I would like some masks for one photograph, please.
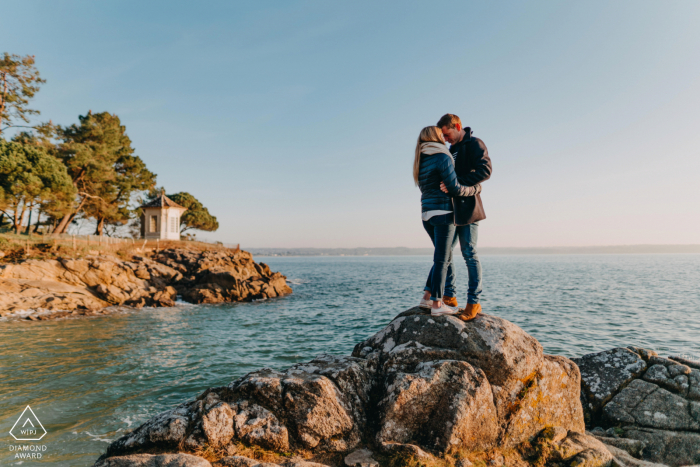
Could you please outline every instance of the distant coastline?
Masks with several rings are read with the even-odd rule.
[[[540,247],[530,248],[508,247],[479,247],[479,254],[484,255],[545,255],[568,254],[683,254],[700,253],[700,244],[692,244],[690,245],[624,245],[573,247]],[[247,248],[254,256],[400,256],[433,255],[433,250],[429,248],[416,248],[395,247],[391,248]]]

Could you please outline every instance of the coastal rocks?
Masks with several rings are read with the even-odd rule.
[[[181,271],[187,277],[180,287],[183,298],[192,303],[218,303],[230,301],[248,301],[283,296],[293,292],[286,282],[286,278],[278,272],[273,273],[265,263],[254,263],[251,253],[240,250],[231,252],[225,251],[207,250],[199,252],[181,249],[163,250],[154,259],[158,262]]]
[[[550,426],[541,431],[538,436],[524,447],[523,453],[528,465],[551,467],[560,467],[564,466],[575,467],[626,467],[614,463],[615,459],[608,448],[601,442],[594,437],[586,434],[564,429],[558,426]]]
[[[159,455],[141,454],[108,458],[95,464],[95,467],[211,467],[211,463],[200,457],[181,453],[176,454],[163,454]]]
[[[588,424],[596,422],[600,416],[601,408],[607,403],[628,383],[639,376],[647,367],[646,363],[637,353],[625,348],[617,348],[606,351],[572,359],[580,369],[582,385],[581,397]]]
[[[578,368],[567,358],[545,356],[538,341],[513,324],[496,316],[482,315],[477,319],[465,322],[450,316],[434,317],[427,315],[419,308],[413,308],[399,315],[386,328],[367,340],[355,346],[353,356],[376,360],[384,373],[390,378],[393,373],[417,374],[424,369],[422,362],[449,361],[466,362],[483,373],[485,383],[479,383],[477,387],[491,393],[496,412],[490,415],[491,405],[477,404],[484,410],[480,415],[483,430],[491,433],[493,423],[498,427],[495,431],[502,445],[514,446],[534,436],[546,425],[558,425],[570,430],[584,431],[583,415],[579,398],[580,377]],[[446,449],[455,438],[444,431],[437,444],[422,444],[416,440],[416,444],[432,448]],[[404,428],[408,434],[414,430],[409,426],[397,425],[397,432]],[[470,396],[472,401],[478,395],[483,397],[481,392],[473,390]],[[388,379],[385,385],[387,395],[393,380]],[[468,404],[457,409],[468,414]],[[494,438],[485,434],[488,444]],[[403,376],[403,381],[416,378]],[[486,422],[491,416],[495,422]],[[408,440],[394,440],[403,443]]]
[[[250,254],[244,251],[220,250],[191,251],[184,249],[163,250],[152,257],[134,255],[129,261],[113,256],[88,256],[80,259],[34,260],[0,266],[0,316],[20,315],[35,319],[94,313],[111,305],[140,308],[144,306],[173,307],[179,294],[185,300],[194,303],[217,303],[231,301],[248,301],[283,296],[292,292],[284,276],[277,272],[273,273],[267,265],[255,263]]]
[[[510,394],[505,398],[497,395],[496,402],[501,401],[500,413],[507,414],[503,438],[506,446],[513,446],[529,439],[541,429],[542,425],[562,427],[582,433],[585,427],[579,396],[580,378],[578,369],[572,361],[564,357],[544,355],[541,365],[533,378],[513,386],[519,392]]]
[[[330,467],[323,464],[305,461],[299,459],[286,461],[280,464],[269,462],[263,462],[245,457],[235,455],[237,456],[229,456],[221,459],[213,464],[213,467]]]
[[[654,384],[638,379],[633,381],[625,388],[609,403],[603,409],[605,418],[612,426],[625,426],[634,425],[653,428],[681,431],[700,431],[700,403],[689,401]]]
[[[348,467],[379,467],[379,463],[372,457],[372,452],[367,449],[358,449],[348,454],[344,459],[344,464]]]
[[[509,381],[526,379],[536,371],[542,360],[543,350],[538,341],[513,324],[500,318],[484,314],[477,320],[465,322],[452,317],[431,317],[417,307],[400,314],[389,326],[366,341],[356,345],[353,356],[367,355],[371,352],[378,352],[382,359],[388,358],[393,350],[400,351],[402,345],[414,342],[418,343],[430,352],[423,352],[426,358],[431,358],[431,352],[446,352],[443,355],[467,362],[483,370],[491,384],[502,386]]]
[[[95,311],[110,305],[109,303],[82,287],[61,282],[45,280],[7,279],[0,278],[0,316],[7,316],[22,310],[36,310],[41,309],[50,311],[67,310],[74,310]]]
[[[385,384],[385,396],[378,404],[380,415],[379,424],[381,428],[376,437],[377,443],[414,443],[443,452],[455,447],[472,450],[487,449],[496,443],[500,433],[500,427],[491,389],[484,372],[465,362],[445,360],[420,363],[412,373],[395,373],[389,376]]]
[[[597,372],[582,369],[582,399],[599,402],[599,406],[590,405],[591,418],[598,427],[595,432],[599,439],[625,451],[638,460],[675,466],[700,464],[700,370],[675,360],[660,357],[654,352],[632,347],[584,356],[574,361],[584,361],[586,365],[598,360],[604,368]],[[592,391],[602,387],[606,387],[606,398],[599,397]],[[618,355],[617,362],[622,362],[611,370],[611,354]]]
[[[360,430],[365,427],[362,418],[356,419],[356,414],[363,413],[358,409],[353,410],[353,399],[345,395],[332,380],[318,373],[304,371],[298,368],[293,367],[284,373],[266,369],[251,373],[230,384],[227,389],[228,398],[245,398],[269,409],[292,429],[292,435],[297,444],[307,449],[320,448],[331,451],[343,451],[353,448],[360,442]],[[337,375],[342,378],[340,373],[346,370],[345,366],[354,363],[349,361],[337,361]]]
[[[400,314],[383,330],[356,346],[352,356],[343,357],[324,354],[307,363],[295,365],[284,371],[262,369],[249,373],[226,386],[210,388],[195,399],[159,415],[111,444],[100,460],[139,453],[196,452],[224,453],[213,464],[252,467],[257,462],[237,454],[245,446],[257,447],[272,456],[303,455],[307,463],[316,459],[346,459],[345,464],[374,466],[373,456],[347,456],[352,452],[380,452],[378,459],[413,458],[425,462],[438,462],[438,458],[458,460],[463,467],[470,465],[468,455],[489,456],[487,460],[497,466],[504,464],[504,456],[516,456],[549,425],[558,427],[548,443],[558,443],[558,457],[544,458],[542,465],[608,466],[612,457],[597,440],[585,435],[579,392],[580,377],[578,368],[567,358],[544,355],[540,344],[520,328],[500,318],[483,314],[466,323],[449,316],[433,317],[416,308]],[[275,464],[290,464],[279,457]]]

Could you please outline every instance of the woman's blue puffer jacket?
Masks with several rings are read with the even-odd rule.
[[[453,211],[452,197],[461,196],[473,196],[475,189],[472,187],[464,186],[459,184],[454,168],[454,163],[452,157],[447,154],[439,153],[430,155],[422,153],[420,161],[418,183],[422,193],[421,198],[422,212],[436,210]],[[445,182],[449,194],[445,193],[440,190],[440,183]]]

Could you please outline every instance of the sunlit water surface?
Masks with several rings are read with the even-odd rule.
[[[210,386],[224,385],[247,372],[262,367],[283,368],[325,352],[348,355],[355,344],[384,327],[397,313],[417,303],[432,258],[418,257],[354,257],[256,258],[287,275],[295,294],[285,298],[253,303],[193,306],[132,311],[102,317],[33,322],[0,322],[0,436],[0,465],[18,464],[9,448],[16,444],[8,432],[25,406],[30,405],[48,432],[40,443],[48,446],[41,461],[24,461],[22,465],[90,466],[110,442],[155,414],[197,395]],[[559,256],[483,256],[485,289],[482,302],[485,311],[513,321],[540,340],[547,353],[573,356],[631,344],[652,348],[664,354],[700,355],[700,255],[565,255]],[[458,264],[458,298],[463,302],[466,295],[466,267]]]

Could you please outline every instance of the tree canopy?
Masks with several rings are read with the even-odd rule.
[[[15,142],[10,142],[0,139],[0,210],[11,219],[15,231],[19,233],[26,211],[38,206],[48,212],[60,212],[75,195],[75,190],[64,165],[58,160],[39,148]]]
[[[208,208],[204,207],[201,202],[197,200],[194,196],[186,192],[180,192],[167,196],[171,199],[187,209],[181,217],[180,233],[193,229],[212,232],[218,229],[219,225],[216,217],[210,214]]]
[[[35,61],[34,56],[27,55],[23,57],[16,55],[11,55],[5,52],[0,59],[0,134],[6,129],[14,126],[17,121],[29,123],[29,116],[40,112],[28,108],[29,101],[38,92],[40,84],[45,83],[45,80],[40,78],[39,72],[34,65]]]
[[[58,156],[66,166],[78,194],[73,211],[62,219],[57,229],[57,233],[63,233],[71,220],[80,213],[95,219],[97,224],[95,233],[101,235],[105,224],[125,224],[133,214],[128,205],[136,192],[149,190],[155,185],[156,175],[149,171],[140,157],[134,155],[134,150],[124,127],[117,116],[104,112],[94,114],[90,111],[86,116],[79,116],[79,123],[58,130],[58,135],[62,142],[59,147]]]

